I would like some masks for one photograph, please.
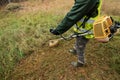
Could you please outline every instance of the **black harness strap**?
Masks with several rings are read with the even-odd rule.
[[[76,26],[77,30],[81,31],[80,30],[80,27],[85,28],[85,25],[88,20],[92,17],[94,17],[98,15],[98,10],[97,9],[99,5],[99,3],[96,3],[96,4],[85,17],[81,25],[79,27],[76,22]],[[88,30],[82,33],[85,33],[91,30],[92,28]]]

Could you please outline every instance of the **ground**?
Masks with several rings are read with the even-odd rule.
[[[110,67],[108,63],[109,61],[105,55],[107,55],[108,54],[102,55],[104,54],[103,51],[100,52],[99,46],[104,46],[92,39],[88,44],[85,52],[86,64],[86,66],[85,67],[75,68],[70,64],[72,61],[77,61],[77,56],[75,56],[69,53],[68,50],[73,47],[75,41],[74,39],[70,41],[61,41],[57,47],[50,48],[48,45],[48,42],[50,41],[45,42],[39,49],[30,55],[22,59],[15,67],[11,74],[8,78],[8,80],[119,80],[120,78],[119,74],[118,74],[113,70]],[[33,5],[33,7],[29,8],[26,7],[21,13],[22,14],[28,10],[27,12],[38,11],[40,7]],[[41,8],[46,10],[50,8],[51,8],[52,11],[52,3],[44,3]],[[66,1],[60,0],[58,0],[54,2],[54,6],[58,4],[58,3],[63,5],[60,6],[64,6],[63,4],[68,2]],[[29,4],[29,3],[24,2],[24,7]],[[64,13],[68,11],[66,10],[64,10]],[[55,7],[59,9],[59,7],[57,6]],[[72,3],[72,2],[68,4],[71,5]],[[60,9],[59,11],[61,11]],[[99,50],[99,54],[98,52]],[[95,45],[92,45],[93,44]]]
[[[12,80],[47,80],[119,80],[120,76],[116,75],[117,73],[113,70],[111,70],[109,66],[105,57],[101,58],[103,56],[99,56],[99,54],[93,52],[96,51],[98,49],[98,42],[97,44],[93,46],[90,44],[88,44],[87,49],[92,46],[92,48],[91,49],[96,47],[97,49],[92,49],[90,53],[88,52],[90,51],[86,50],[86,66],[84,67],[78,68],[74,68],[70,63],[77,60],[77,57],[73,55],[68,52],[69,49],[72,48],[73,44],[74,44],[74,40],[73,40],[69,42],[64,41],[59,43],[58,47],[49,48],[48,43],[44,44],[40,50],[34,53],[20,61],[21,62],[17,65],[16,66],[10,77],[12,78]],[[89,41],[92,43],[94,43],[94,41]],[[92,52],[94,53],[91,53]]]

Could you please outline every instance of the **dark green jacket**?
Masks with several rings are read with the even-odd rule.
[[[78,21],[88,14],[89,14],[90,10],[98,3],[99,3],[99,0],[75,0],[74,6],[72,8],[67,14],[61,22],[57,27],[55,30],[60,34],[64,33],[65,32],[69,29]]]

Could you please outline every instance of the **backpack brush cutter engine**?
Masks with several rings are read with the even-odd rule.
[[[59,41],[64,40],[70,40],[78,36],[84,36],[90,34],[94,34],[94,37],[97,41],[102,42],[107,42],[114,36],[114,32],[115,34],[120,27],[120,22],[115,21],[111,18],[113,17],[107,16],[101,16],[103,17],[99,17],[95,22],[94,20],[93,27],[93,32],[92,33],[88,31],[87,33],[77,34],[74,33],[67,37],[65,37],[61,35],[61,38],[53,40],[50,40],[49,45],[49,47],[54,47],[58,45]]]
[[[94,38],[97,40],[101,42],[108,42],[114,35],[114,33],[116,33],[118,29],[119,27],[120,29],[120,23],[118,22],[113,20],[112,17],[108,16],[103,16],[99,18],[93,23],[93,30]]]

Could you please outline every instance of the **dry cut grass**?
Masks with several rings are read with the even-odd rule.
[[[103,14],[111,15],[115,15],[119,16],[120,14],[120,0],[103,0],[102,10]]]

